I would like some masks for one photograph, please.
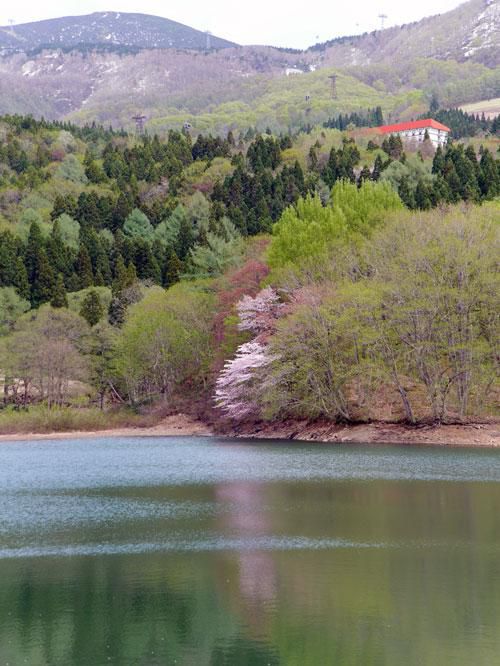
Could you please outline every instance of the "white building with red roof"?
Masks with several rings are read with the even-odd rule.
[[[425,119],[416,121],[406,122],[391,125],[387,125],[376,128],[379,133],[387,135],[399,135],[404,140],[408,141],[423,142],[427,131],[430,139],[435,147],[440,146],[444,146],[447,142],[449,134],[452,131],[448,127],[432,119]]]

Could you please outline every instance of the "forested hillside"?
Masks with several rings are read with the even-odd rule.
[[[402,385],[413,382],[415,395],[404,397],[404,414],[394,407],[395,417],[409,420],[463,418],[477,412],[480,394],[489,406],[494,382],[474,384],[475,376],[494,377],[490,348],[496,336],[494,251],[500,182],[497,123],[477,131],[478,137],[434,151],[431,142],[403,145],[398,137],[383,138],[365,129],[346,133],[330,127],[291,135],[262,134],[252,130],[223,138],[170,131],[165,139],[148,135],[138,137],[93,126],[83,128],[11,115],[0,120],[0,329],[6,405],[39,402],[62,406],[71,403],[76,380],[86,385],[91,401],[144,405],[161,397],[171,406],[182,395],[196,395],[194,409],[210,408],[215,381],[221,413],[269,418],[302,414],[352,420],[377,414],[371,398],[363,398],[352,382],[369,366],[380,383],[403,398]],[[384,293],[392,279],[404,288],[403,274],[411,275],[427,256],[431,267],[418,295],[393,293],[392,299],[426,299],[448,326],[466,325],[448,369],[443,364],[453,348],[448,328],[426,351],[426,364],[436,363],[444,374],[428,379],[417,359],[407,355],[404,348],[390,348],[399,371],[391,373],[388,340],[374,341],[373,332],[381,329],[380,312],[392,308]],[[300,340],[298,327],[314,340],[315,331],[304,321],[323,317],[323,303],[331,317],[367,339],[358,348],[351,338],[339,359],[339,378],[325,377],[321,382],[341,382],[328,397],[305,390],[309,378],[280,375],[298,361],[275,365],[272,360],[294,350],[288,335]],[[455,320],[440,307],[460,298],[461,288],[474,305],[474,320]],[[256,397],[237,373],[249,360],[259,369],[258,385],[270,388]],[[462,287],[454,282],[455,271],[469,256],[471,274]],[[423,400],[421,391],[427,391],[430,403],[420,411],[410,403]],[[438,295],[430,296],[437,273],[443,278]],[[359,120],[382,114],[380,110],[359,113]],[[443,256],[427,254],[439,246],[448,248]],[[457,380],[471,365],[465,387]],[[397,245],[398,228],[407,242]],[[223,364],[235,359],[216,380]],[[312,307],[314,316],[299,314]]]

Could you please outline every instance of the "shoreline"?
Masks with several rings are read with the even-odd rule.
[[[473,424],[409,427],[405,425],[380,422],[352,425],[337,425],[325,422],[312,423],[308,422],[292,421],[276,424],[248,424],[221,430],[194,419],[184,414],[176,414],[163,419],[159,424],[149,427],[130,427],[83,431],[79,430],[41,433],[16,433],[0,435],[0,442],[29,440],[34,441],[69,439],[84,439],[114,437],[131,437],[214,436],[229,438],[256,440],[288,440],[323,443],[363,444],[418,445],[445,447],[459,447],[496,448],[500,447],[500,423],[477,423]]]
[[[296,422],[292,421],[279,424],[266,424],[248,429],[242,428],[231,430],[227,436],[255,439],[282,439],[309,442],[328,443],[412,446],[432,446],[448,448],[466,447],[477,448],[500,448],[500,423],[473,423],[460,425],[418,426],[414,427],[396,423],[378,422],[350,425],[333,424],[325,422]]]

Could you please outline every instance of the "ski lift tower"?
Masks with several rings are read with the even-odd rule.
[[[381,24],[381,30],[383,30],[385,26],[385,22],[388,17],[386,14],[382,13],[378,15],[379,20],[380,18]]]
[[[338,98],[337,89],[337,74],[329,76],[330,82],[331,80],[332,92],[332,99],[336,99]]]
[[[141,114],[136,115],[131,118],[135,121],[136,127],[136,134],[140,135],[144,134],[146,116]]]

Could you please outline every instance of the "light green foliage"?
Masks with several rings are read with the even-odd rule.
[[[394,161],[382,172],[380,181],[389,183],[394,190],[398,193],[402,179],[406,178],[411,191],[414,192],[419,181],[422,181],[429,184],[434,180],[431,171],[432,165],[430,161],[424,162],[416,155],[410,155],[404,164],[398,161]]]
[[[64,244],[76,250],[78,249],[79,243],[80,224],[75,220],[66,214],[63,214],[57,218],[62,242],[63,240]]]
[[[62,179],[71,181],[71,182],[79,184],[86,184],[88,180],[85,174],[85,169],[82,163],[77,158],[75,155],[71,154],[66,156],[56,172],[56,176]]]
[[[413,214],[405,212],[395,216],[383,228],[376,230],[360,251],[359,263],[344,266],[344,280],[323,281],[320,287],[313,285],[297,295],[299,303],[281,323],[269,346],[272,363],[261,370],[261,408],[267,416],[351,418],[362,403],[369,405],[360,415],[370,419],[370,409],[382,387],[390,387],[395,401],[399,400],[401,417],[412,423],[426,419],[436,422],[459,420],[488,410],[498,376],[497,355],[499,341],[500,283],[497,260],[499,251],[498,214],[491,205],[464,212],[457,208],[444,215],[440,212]]]
[[[447,419],[451,403],[461,418],[468,414],[473,400],[477,409],[494,381],[496,368],[495,351],[498,345],[500,300],[500,284],[497,263],[499,244],[498,230],[493,225],[494,218],[488,210],[473,209],[466,214],[455,210],[443,218],[439,213],[415,215],[393,220],[366,248],[367,262],[372,265],[373,277],[361,284],[361,289],[369,289],[363,323],[378,336],[377,347],[385,367],[392,370],[395,382],[398,369],[390,366],[395,360],[401,374],[406,373],[424,386],[428,405],[435,421]]]
[[[30,302],[20,297],[14,287],[0,287],[0,336],[8,333],[12,328],[19,317],[30,309]]]
[[[224,219],[222,223],[223,227],[223,236],[210,232],[206,235],[207,241],[205,245],[198,245],[190,251],[189,264],[189,268],[188,273],[193,276],[201,278],[206,277],[215,277],[221,275],[232,266],[236,265],[243,255],[244,246],[242,238],[233,225],[229,220]]]
[[[39,212],[31,208],[28,208],[22,212],[19,223],[15,228],[19,236],[26,241],[29,235],[31,225],[35,222],[39,225],[41,232],[44,237],[48,237],[51,228],[49,224],[43,222],[42,217]]]
[[[234,80],[217,93],[220,101],[217,105],[212,105],[213,95],[210,95],[209,112],[205,96],[182,95],[182,105],[188,111],[181,114],[172,104],[161,117],[152,118],[149,124],[153,131],[160,131],[173,126],[181,127],[187,119],[193,126],[193,133],[225,133],[228,128],[240,128],[257,127],[260,132],[269,127],[274,133],[287,132],[290,128],[297,129],[309,123],[313,126],[320,125],[333,115],[381,105],[385,114],[399,107],[404,109],[420,91],[401,91],[385,94],[361,81],[355,75],[347,75],[338,70],[322,69],[321,71],[309,72],[299,75],[272,77],[258,75]],[[332,100],[330,87],[327,82],[328,74],[338,74],[338,100]],[[89,108],[74,115],[81,119],[88,119]],[[123,116],[124,123],[128,123],[130,118]]]
[[[99,237],[108,247],[112,247],[114,243],[114,237],[112,232],[108,229],[101,229],[98,234]]]
[[[70,131],[62,130],[58,134],[56,143],[54,144],[54,148],[60,148],[66,152],[74,152],[77,148],[77,141]]]
[[[320,261],[327,257],[331,247],[346,233],[347,227],[345,218],[341,211],[328,206],[324,207],[319,196],[308,196],[304,199],[299,199],[297,206],[286,209],[281,218],[273,227],[273,238],[269,248],[268,261],[271,268],[281,268],[291,265],[299,266],[299,264]]]
[[[116,366],[130,400],[134,403],[149,397],[161,395],[167,400],[175,387],[190,379],[203,383],[212,353],[211,340],[211,329],[214,301],[214,296],[195,284],[180,283],[167,291],[152,287],[141,302],[131,306],[117,343]]]
[[[139,238],[147,240],[152,240],[154,231],[152,226],[148,218],[143,212],[136,208],[130,214],[125,221],[123,229],[125,233],[133,238]]]
[[[64,403],[69,390],[70,382],[85,379],[87,375],[87,364],[79,350],[80,343],[87,330],[87,324],[82,318],[64,308],[55,309],[48,305],[43,305],[38,310],[27,313],[17,321],[14,332],[6,339],[2,364],[6,376],[22,379],[26,393],[34,389],[37,396],[42,400],[46,400],[49,406],[60,405]]]
[[[299,307],[296,312],[281,322],[269,345],[269,354],[273,361],[262,369],[260,398],[264,415],[268,418],[286,417],[305,418],[316,418],[321,416],[334,420],[338,419],[349,420],[351,416],[346,390],[348,381],[353,375],[355,358],[351,343],[351,325],[339,316],[339,312],[314,300],[311,305]]]
[[[182,221],[186,219],[186,211],[183,205],[179,204],[168,218],[160,223],[154,230],[154,238],[158,240],[166,247],[174,247],[176,244],[178,239]]]
[[[389,212],[403,208],[401,200],[388,183],[364,182],[361,188],[348,182],[340,181],[332,187],[331,204],[324,207],[319,196],[309,196],[299,200],[296,206],[286,209],[278,223],[273,227],[273,238],[268,251],[268,261],[272,269],[294,268],[313,272],[315,267],[321,269],[326,260],[344,244],[357,238],[369,235],[372,229],[383,222]]]
[[[349,232],[365,235],[369,234],[372,229],[383,222],[389,212],[402,209],[403,205],[395,190],[386,183],[376,183],[369,181],[365,181],[360,188],[350,182],[340,181],[334,185],[331,196],[333,208],[341,211],[345,218]]]
[[[209,227],[210,205],[205,197],[200,192],[196,192],[190,200],[187,206],[187,212],[188,220],[190,221],[195,238],[199,237],[201,233],[207,233]]]

